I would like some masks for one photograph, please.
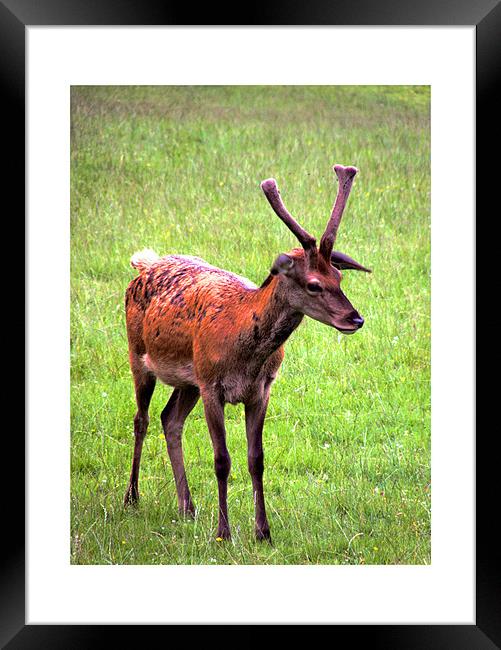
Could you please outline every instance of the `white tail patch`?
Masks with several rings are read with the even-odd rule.
[[[149,249],[145,249],[141,251],[136,253],[132,257],[130,261],[131,266],[142,271],[148,269],[153,263],[159,259],[159,257],[153,250]]]

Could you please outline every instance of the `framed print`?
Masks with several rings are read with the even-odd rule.
[[[86,6],[3,2],[1,42],[6,134],[12,141],[7,188],[26,173],[26,260],[27,314],[26,443],[9,436],[10,458],[26,456],[26,484],[14,477],[6,520],[13,531],[2,584],[5,647],[86,647],[123,633],[129,643],[164,626],[248,626],[254,642],[262,625],[330,626],[337,640],[366,639],[378,647],[497,647],[500,643],[498,581],[491,565],[486,518],[481,508],[493,490],[493,460],[484,438],[475,438],[474,215],[492,195],[493,169],[483,163],[475,176],[475,159],[485,159],[487,129],[495,120],[492,96],[499,64],[499,5],[441,7],[381,4],[353,9],[315,2],[308,12],[266,5],[260,24],[231,25],[231,15],[209,17],[205,25],[188,25],[183,9],[144,4]],[[19,268],[18,252],[9,246],[9,269]],[[26,119],[26,155],[19,141]]]

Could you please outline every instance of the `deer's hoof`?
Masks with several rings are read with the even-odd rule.
[[[129,487],[125,495],[123,503],[125,509],[126,507],[138,505],[137,504],[139,499],[139,494],[136,489],[135,491],[133,488]]]
[[[262,541],[266,541],[270,544],[272,544],[271,534],[269,529],[256,529],[256,539],[261,542]]]
[[[230,541],[231,539],[231,533],[229,529],[224,529],[217,532],[216,541],[220,542],[223,541]]]
[[[196,515],[196,510],[192,502],[187,503],[189,504],[182,504],[184,505],[179,508],[179,514],[184,518],[191,519],[195,519]]]

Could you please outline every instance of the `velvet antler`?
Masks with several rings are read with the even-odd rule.
[[[316,239],[303,229],[287,210],[281,198],[275,179],[267,179],[261,183],[261,187],[265,195],[274,211],[296,237],[305,251],[307,261],[310,268],[316,268],[317,264],[317,252]]]
[[[331,215],[321,240],[319,250],[322,257],[329,262],[336,238],[338,227],[346,205],[351,189],[354,177],[359,170],[355,167],[351,166],[335,165],[333,168],[338,178],[339,184],[336,198]]]

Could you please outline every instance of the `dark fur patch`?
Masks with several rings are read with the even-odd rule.
[[[147,277],[145,285],[144,296],[145,300],[149,303],[151,299],[156,293],[156,283],[155,285],[153,274],[150,272]]]
[[[170,299],[171,304],[180,307],[184,307],[186,306],[186,302],[184,298],[184,294],[183,289],[181,289],[176,292],[174,296]]]
[[[303,317],[302,313],[298,313],[291,316],[288,320],[281,323],[275,328],[273,329],[272,334],[271,344],[275,350],[282,345],[289,337],[293,331],[297,328]]]
[[[214,312],[211,316],[209,320],[211,321],[209,322],[214,322],[219,316],[220,312],[222,311],[224,307],[221,305],[218,306],[214,308]]]
[[[270,273],[260,286],[260,288],[263,288],[269,285],[273,279],[274,277],[274,275]]]

